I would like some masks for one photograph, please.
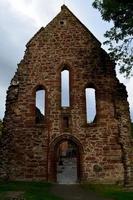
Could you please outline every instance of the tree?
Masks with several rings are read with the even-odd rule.
[[[116,61],[116,62],[120,67],[120,73],[124,73],[128,78],[131,74],[132,76],[133,57],[133,1],[131,0],[95,0],[92,4],[94,8],[98,9],[101,13],[103,20],[108,21],[108,22],[112,21],[114,26],[103,35],[108,39],[103,43],[110,46],[108,50],[109,50],[111,58]]]

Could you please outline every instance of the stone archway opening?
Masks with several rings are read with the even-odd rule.
[[[65,140],[58,144],[56,151],[56,165],[57,171],[56,169],[57,176],[56,174],[57,179],[57,182],[60,184],[73,184],[78,182],[78,174],[79,156],[79,152],[78,147],[73,141],[69,140]]]
[[[82,177],[82,164],[83,148],[81,144],[78,139],[73,136],[69,134],[64,134],[56,138],[52,141],[50,145],[49,158],[48,178],[49,181],[56,182],[60,184],[74,184],[81,181]]]

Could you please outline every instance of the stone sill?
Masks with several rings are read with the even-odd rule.
[[[60,107],[61,112],[63,113],[67,113],[71,112],[71,107]]]
[[[82,126],[86,128],[89,127],[96,127],[97,125],[97,123],[95,122],[91,122],[93,123],[87,123]]]

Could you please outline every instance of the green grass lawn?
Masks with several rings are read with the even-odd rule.
[[[50,189],[52,185],[50,183],[38,182],[10,182],[4,183],[6,182],[0,182],[0,200],[10,199],[6,197],[8,196],[7,195],[12,192],[21,192],[25,194],[21,195],[25,197],[21,200],[59,200],[61,199],[56,197],[50,193]]]
[[[125,189],[124,189],[121,187],[114,185],[107,185],[91,184],[84,184],[83,187],[86,190],[91,190],[95,192],[104,197],[106,197],[110,199],[117,200],[133,200],[133,191],[128,191]]]

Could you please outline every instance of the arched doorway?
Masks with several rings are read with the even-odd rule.
[[[77,145],[72,141],[68,140],[66,140],[59,144],[56,151],[56,161],[57,171],[56,169],[57,175],[57,182],[61,184],[68,184],[77,183],[78,181],[78,169],[79,153]]]
[[[80,181],[82,176],[81,172],[82,172],[81,168],[82,168],[81,164],[82,154],[82,147],[79,141],[74,137],[70,135],[65,134],[61,136],[60,136],[54,140],[51,144],[50,151],[50,157],[49,162],[50,160],[49,167],[49,180],[52,181],[56,182],[60,184],[72,184],[76,183]]]

